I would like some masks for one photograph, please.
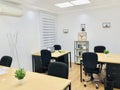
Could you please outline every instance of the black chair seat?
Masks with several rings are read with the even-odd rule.
[[[60,62],[54,62],[50,63],[48,70],[48,75],[56,76],[57,77],[66,78],[67,80],[68,76],[68,65],[64,63]]]
[[[84,70],[88,73],[92,73],[99,74],[100,73],[100,69],[98,68],[93,69],[85,68]]]

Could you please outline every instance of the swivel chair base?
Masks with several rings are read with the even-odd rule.
[[[83,79],[84,85],[84,87],[87,87],[87,82],[90,82],[95,84],[96,90],[98,90],[99,87],[98,82],[99,84],[99,80],[95,80],[93,77],[88,80]]]

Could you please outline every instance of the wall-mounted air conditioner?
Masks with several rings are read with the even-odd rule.
[[[8,2],[16,4],[22,4],[23,2],[23,0],[5,0],[3,1]]]
[[[22,16],[23,15],[23,11],[22,8],[19,8],[17,7],[4,4],[0,4],[0,15],[4,15],[17,16]]]

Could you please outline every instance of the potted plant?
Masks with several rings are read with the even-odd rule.
[[[104,50],[104,54],[106,54],[106,56],[109,52],[109,50]]]
[[[18,69],[15,71],[15,77],[19,80],[21,80],[25,77],[26,73],[24,69],[22,68]]]

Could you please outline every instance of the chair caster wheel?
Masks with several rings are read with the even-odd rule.
[[[84,83],[84,87],[87,87],[86,83],[85,85]]]
[[[85,81],[83,78],[83,83]]]
[[[102,79],[101,83],[104,84],[104,81]]]
[[[95,88],[98,89],[98,87]]]

